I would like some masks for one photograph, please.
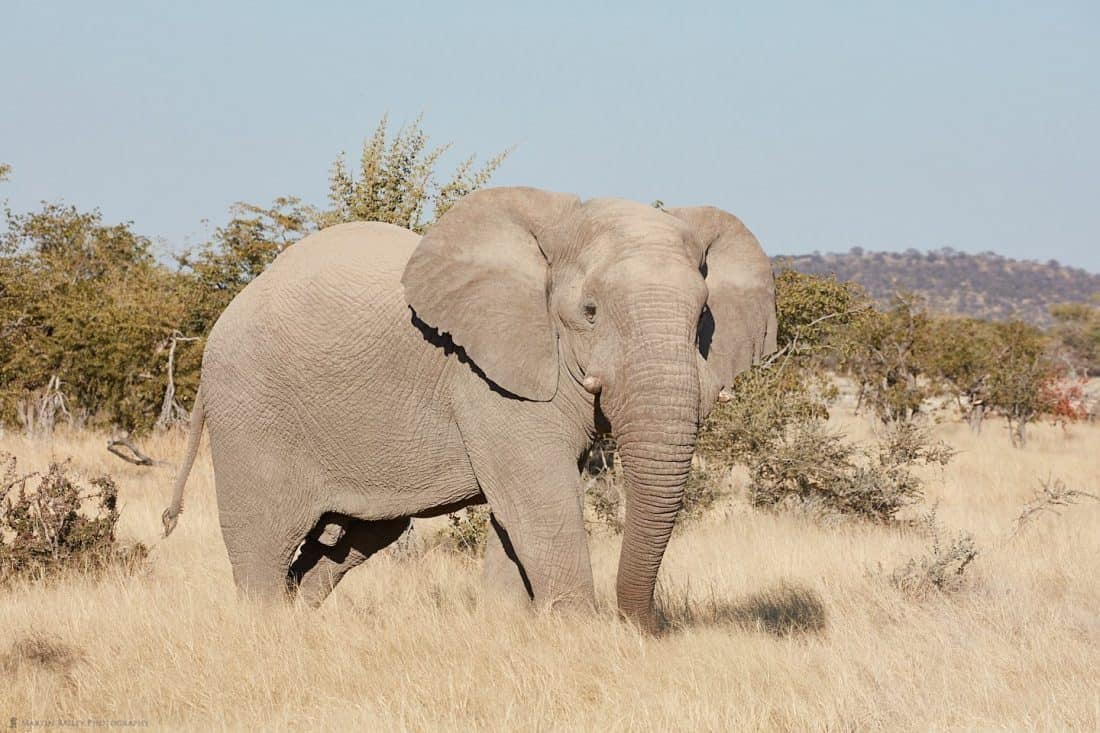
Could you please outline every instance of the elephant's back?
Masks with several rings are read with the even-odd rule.
[[[339,342],[357,338],[387,327],[386,317],[392,318],[395,310],[404,307],[400,281],[404,267],[420,238],[409,230],[379,222],[352,222],[323,229],[286,248],[272,264],[237,295],[216,323],[208,339],[207,362],[215,362],[222,358],[236,361],[251,358],[321,355],[335,357],[331,350]]]
[[[290,285],[307,281],[319,287],[337,287],[349,277],[356,276],[381,285],[398,283],[404,267],[420,239],[414,232],[391,224],[379,222],[351,222],[325,228],[306,237],[284,250],[264,273],[268,278]]]
[[[377,380],[378,374],[399,367],[394,361],[395,352],[414,348],[423,338],[411,322],[400,281],[404,266],[420,238],[413,232],[378,222],[356,222],[323,229],[290,246],[231,302],[210,333],[204,357],[203,380],[227,384],[235,391],[245,389],[254,395],[294,389],[302,397],[319,390],[344,389],[365,379]]]

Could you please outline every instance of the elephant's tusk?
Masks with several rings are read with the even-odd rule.
[[[602,389],[602,383],[600,379],[594,376],[590,375],[583,379],[582,384],[585,390],[591,394],[596,395],[600,393]]]

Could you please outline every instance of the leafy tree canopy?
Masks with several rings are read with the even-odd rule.
[[[276,198],[269,207],[239,202],[231,210],[231,218],[200,248],[177,256],[175,268],[154,258],[150,240],[134,232],[130,223],[107,224],[98,210],[84,212],[63,203],[44,203],[40,210],[25,213],[5,212],[7,228],[0,236],[0,420],[32,430],[47,429],[59,418],[74,424],[140,430],[152,427],[166,399],[190,405],[198,382],[203,342],[179,339],[204,336],[234,296],[266,268],[280,252],[319,227],[352,220],[379,220],[422,231],[460,197],[484,185],[509,152],[501,152],[476,169],[473,155],[465,159],[446,177],[436,171],[450,144],[432,148],[419,120],[389,136],[384,117],[364,146],[357,175],[350,174],[342,157],[332,167],[328,208],[317,209],[289,196]],[[174,372],[169,390],[168,355],[172,353]],[[10,173],[10,166],[0,164],[0,181]],[[166,412],[183,416],[183,409]]]

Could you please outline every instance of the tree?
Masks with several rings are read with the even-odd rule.
[[[784,269],[777,274],[775,281],[778,328],[777,345],[781,352],[796,351],[800,356],[820,355],[836,346],[839,335],[863,313],[872,308],[863,291],[853,282],[840,282],[835,276],[823,276],[803,274],[790,269]]]
[[[388,119],[384,115],[371,137],[365,142],[361,152],[358,179],[348,170],[343,155],[334,162],[330,178],[329,209],[318,213],[316,223],[320,226],[359,220],[386,222],[421,232],[460,198],[484,185],[511,151],[506,150],[492,157],[480,169],[474,170],[475,155],[464,159],[442,184],[438,181],[436,168],[441,158],[451,147],[451,142],[435,148],[428,148],[429,138],[421,127],[421,118],[417,118],[410,126],[400,128],[387,145]],[[425,219],[425,210],[429,203],[432,207],[432,219]]]
[[[177,284],[173,274],[153,259],[149,240],[134,233],[128,223],[105,225],[99,211],[81,212],[70,206],[45,203],[40,211],[19,215],[7,211],[7,231],[0,239],[0,375],[0,413],[6,419],[16,418],[27,429],[50,429],[59,412],[76,424],[117,425],[130,430],[149,426],[153,416],[146,406],[155,405],[164,388],[164,367],[158,349],[177,324],[182,312],[173,296]]]
[[[1019,321],[995,324],[998,342],[989,379],[989,399],[991,404],[1001,410],[1008,419],[1013,446],[1024,447],[1027,441],[1026,425],[1038,416],[1053,409],[1051,386],[1057,379],[1057,373],[1047,353],[1047,341],[1039,329]]]
[[[998,339],[995,327],[990,322],[967,318],[947,317],[936,319],[930,324],[931,334],[928,356],[929,375],[956,400],[960,410],[966,415],[972,431],[980,433],[989,401],[990,375],[994,368]]]
[[[1100,375],[1100,307],[1082,303],[1071,303],[1053,306],[1050,311],[1055,323],[1052,329],[1052,334],[1061,348],[1065,359],[1075,366],[1080,368],[1088,375]]]
[[[855,378],[860,388],[859,406],[869,405],[885,424],[908,419],[918,412],[924,399],[930,395],[930,386],[925,376],[931,344],[930,319],[915,295],[899,293],[887,311],[865,310],[846,332],[843,346],[843,365]]]

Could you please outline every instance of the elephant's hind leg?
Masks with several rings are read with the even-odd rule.
[[[272,602],[288,600],[291,588],[288,582],[288,572],[294,553],[301,541],[300,536],[296,540],[288,533],[275,532],[265,537],[265,541],[257,542],[255,538],[257,532],[253,527],[245,531],[222,529],[230,557],[234,581],[240,596],[248,599]]]
[[[295,553],[316,521],[317,517],[298,508],[267,502],[242,506],[225,501],[219,496],[222,531],[239,597],[270,602],[290,600],[294,588],[288,581],[290,569]],[[227,491],[226,496],[239,496]]]
[[[267,601],[288,601],[288,573],[296,551],[320,516],[302,496],[310,496],[319,483],[315,467],[286,449],[277,450],[274,441],[269,446],[261,441],[263,451],[255,440],[245,441],[240,433],[223,433],[224,427],[215,422],[211,426],[211,446],[221,527],[236,586],[241,597]]]
[[[314,531],[309,534],[289,572],[289,582],[298,589],[298,594],[313,607],[321,604],[348,571],[362,563],[372,555],[396,541],[409,526],[410,520],[406,518],[388,520],[366,521],[330,513],[323,516]]]

